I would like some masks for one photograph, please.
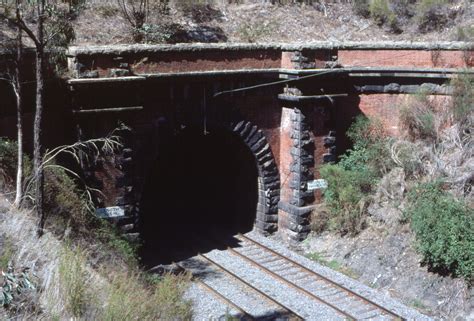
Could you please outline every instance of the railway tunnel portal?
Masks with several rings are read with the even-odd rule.
[[[159,244],[172,248],[173,254],[190,247],[192,233],[204,234],[245,232],[254,227],[265,235],[278,231],[290,242],[303,241],[310,229],[310,213],[321,200],[322,190],[309,188],[319,176],[318,167],[334,160],[349,147],[345,133],[357,114],[380,118],[389,134],[398,135],[398,108],[407,96],[423,90],[436,99],[450,99],[449,80],[461,73],[471,73],[474,62],[473,48],[467,43],[322,43],[303,45],[256,45],[248,44],[151,46],[147,45],[90,47],[72,47],[68,53],[68,69],[73,76],[58,88],[64,101],[47,118],[63,126],[49,126],[44,136],[53,137],[54,145],[65,127],[70,128],[63,143],[105,136],[120,124],[126,124],[129,129],[120,131],[124,146],[115,154],[83,164],[84,178],[103,193],[96,200],[96,205],[131,238],[140,238],[146,242],[145,251],[152,251]],[[0,135],[14,136],[13,114],[0,116]],[[10,89],[0,87],[0,94]],[[173,260],[164,253],[163,259]]]
[[[156,263],[176,261],[184,257],[188,257],[204,250],[202,247],[190,246],[190,240],[212,238],[216,239],[250,231],[255,224],[269,223],[261,228],[269,233],[276,230],[278,197],[279,197],[279,177],[274,159],[268,144],[261,130],[247,121],[241,121],[229,126],[208,126],[196,125],[184,126],[177,132],[162,133],[163,140],[160,147],[160,152],[153,164],[146,180],[141,202],[142,206],[140,216],[141,236],[145,245],[142,256],[151,267]],[[277,197],[271,198],[272,193]]]

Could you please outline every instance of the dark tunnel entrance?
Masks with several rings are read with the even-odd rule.
[[[142,235],[144,242],[142,257],[144,265],[151,267],[160,264],[168,264],[210,249],[209,241],[243,232],[247,232],[252,229],[255,219],[258,200],[258,171],[254,157],[250,149],[246,146],[241,137],[228,130],[219,128],[209,129],[205,136],[202,128],[188,127],[176,135],[171,137],[162,145],[152,173],[145,189],[142,204]]]

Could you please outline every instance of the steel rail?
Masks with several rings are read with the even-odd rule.
[[[267,300],[278,306],[282,309],[294,315],[300,320],[304,320],[304,317],[301,316],[289,308],[277,301],[272,298],[265,293],[260,290],[238,276],[221,265],[214,261],[208,257],[200,253],[198,253],[198,257],[202,258],[211,264],[217,267],[225,273],[236,279],[243,284],[258,293]]]
[[[186,271],[192,275],[192,279],[195,281],[205,289],[212,294],[217,297],[226,304],[227,304],[239,311],[243,316],[249,320],[255,320],[252,316],[243,309],[229,299],[207,284],[200,279],[196,277],[193,273],[181,265],[177,263],[173,262],[173,264],[174,264],[184,271]]]
[[[347,312],[339,308],[331,303],[301,287],[263,266],[257,262],[230,247],[226,247],[230,252],[240,257],[256,267],[269,274],[278,280],[303,293],[315,300],[321,303],[330,307],[351,320],[358,320],[354,316]]]
[[[255,245],[265,250],[294,265],[302,270],[319,278],[348,293],[356,298],[374,306],[388,314],[394,317],[398,320],[405,320],[404,318],[397,314],[370,300],[351,290],[345,287],[312,270],[307,268],[301,264],[293,260],[282,255],[268,247],[240,233],[239,232],[238,237]]]

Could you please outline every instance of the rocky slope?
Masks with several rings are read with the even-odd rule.
[[[311,5],[273,5],[268,2],[248,0],[238,4],[216,1],[208,1],[209,5],[188,5],[184,7],[172,1],[167,15],[153,8],[148,22],[154,34],[150,37],[149,42],[277,42],[302,43],[320,40],[342,41],[375,40],[438,41],[458,40],[458,28],[472,28],[474,23],[474,5],[470,2],[459,0],[454,2],[449,9],[452,14],[451,20],[443,27],[422,34],[417,27],[416,19],[401,19],[399,25],[401,30],[396,34],[386,27],[379,27],[374,20],[356,15],[350,2],[328,1],[315,2]],[[129,43],[133,41],[130,32],[128,23],[121,15],[115,1],[102,1],[92,0],[85,8],[74,22],[77,35],[76,45]]]

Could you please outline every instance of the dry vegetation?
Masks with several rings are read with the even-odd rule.
[[[10,271],[0,284],[0,301],[4,307],[0,309],[0,318],[27,320],[42,318],[50,320],[63,320],[73,318],[77,320],[154,320],[159,319],[188,320],[191,316],[191,304],[181,297],[190,281],[188,275],[174,275],[154,276],[141,271],[138,263],[135,244],[128,241],[108,223],[98,219],[93,214],[89,199],[72,175],[67,175],[66,169],[57,165],[53,162],[47,162],[47,168],[45,177],[47,218],[46,233],[39,239],[35,231],[36,219],[28,208],[30,204],[26,199],[23,204],[25,211],[13,210],[3,197],[0,200],[0,269],[5,272]],[[16,168],[10,164],[16,164],[16,143],[0,138],[0,164],[3,180],[1,184],[2,192],[7,194]],[[73,147],[59,147],[46,154],[47,158],[59,150],[66,148],[71,152]],[[30,172],[30,162],[25,158],[26,173]],[[94,145],[94,150],[101,150]]]
[[[355,145],[337,164],[325,165],[321,170],[322,176],[328,180],[329,186],[325,193],[325,205],[315,210],[313,219],[314,247],[308,251],[327,249],[338,251],[324,259],[351,262],[351,267],[375,284],[379,278],[383,280],[379,286],[390,289],[411,286],[417,291],[397,292],[408,304],[419,297],[437,315],[450,320],[458,315],[469,314],[469,288],[474,283],[474,193],[473,189],[474,179],[474,79],[470,76],[462,75],[451,81],[454,96],[448,97],[434,96],[424,91],[409,97],[400,108],[400,120],[401,136],[396,138],[385,136],[378,130],[377,121],[361,118],[356,121],[348,133]],[[433,296],[434,291],[440,291],[436,300]]]
[[[193,1],[181,0],[162,1],[156,0],[148,1],[148,11],[135,14],[129,3],[134,2],[137,9],[141,1],[91,0],[78,1],[77,14],[73,22],[77,45],[96,44],[113,44],[138,42],[157,43],[202,42],[303,42],[321,40],[339,41],[350,40],[402,40],[425,41],[453,40],[472,41],[474,24],[474,11],[472,2],[465,0],[407,0],[295,1],[276,1],[244,0],[240,1],[206,0]]]
[[[470,262],[471,266],[462,274],[469,280],[474,277],[474,259],[471,248],[474,244],[467,231],[453,232],[454,226],[470,227],[474,219],[474,195],[472,189],[474,180],[474,80],[471,76],[461,76],[451,82],[455,94],[450,101],[422,92],[409,98],[400,109],[400,123],[403,135],[394,139],[384,134],[382,126],[376,121],[359,117],[346,134],[355,142],[353,148],[343,155],[337,164],[324,165],[321,169],[321,176],[328,180],[329,187],[325,192],[326,203],[332,213],[328,218],[328,227],[337,230],[343,234],[357,234],[366,226],[368,205],[387,197],[400,203],[406,203],[406,217],[399,221],[412,221],[414,229],[421,231],[427,225],[434,229],[421,237],[433,237],[441,242],[448,242],[442,246],[448,246],[436,254],[440,257],[447,254],[449,239],[454,237],[466,240],[468,247],[459,251],[458,257]],[[443,214],[437,218],[439,225],[445,219],[454,221],[447,221],[445,226],[439,229],[426,221],[430,217]],[[454,234],[441,241],[444,232]],[[456,266],[447,269],[456,274]],[[446,195],[445,201],[440,197],[440,193]],[[393,195],[388,191],[399,190]],[[452,246],[464,246],[455,242]],[[452,206],[444,208],[445,203]]]
[[[12,211],[4,212],[6,205],[0,213],[2,238],[6,237],[15,244],[15,250],[9,250],[8,254],[1,255],[1,262],[7,260],[19,270],[28,266],[30,278],[37,288],[24,291],[24,295],[16,295],[14,303],[5,307],[5,311],[0,310],[0,317],[4,312],[6,316],[27,320],[42,318],[50,320],[63,320],[73,318],[77,320],[155,320],[159,319],[188,320],[191,315],[190,303],[181,299],[190,278],[186,275],[166,275],[159,277],[149,276],[139,271],[137,267],[119,263],[120,259],[103,259],[99,265],[94,256],[103,255],[97,241],[92,244],[74,244],[70,241],[64,242],[49,232],[39,239],[35,233],[35,221],[28,211]]]
[[[473,41],[474,33],[474,4],[468,0],[357,0],[303,1],[225,0],[198,0],[194,1],[182,0],[79,0],[71,2],[73,6],[60,5],[72,26],[71,35],[75,45],[119,44],[139,42],[144,43],[234,42],[282,42],[297,43],[326,40],[331,41],[395,40],[428,41],[450,40]],[[13,36],[11,27],[0,20],[0,39]],[[140,7],[140,2],[148,5]]]

